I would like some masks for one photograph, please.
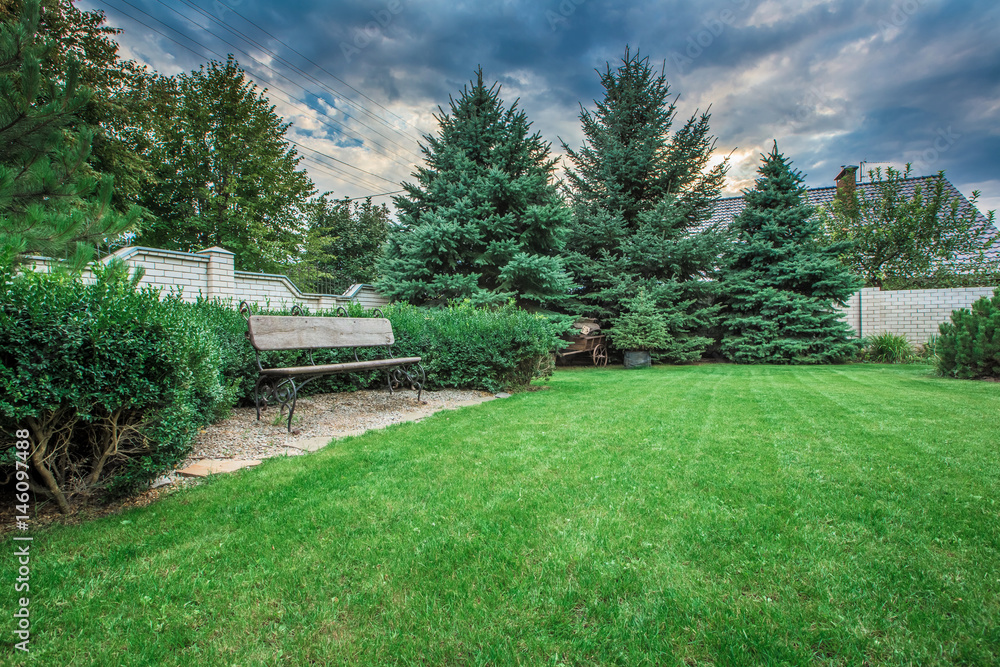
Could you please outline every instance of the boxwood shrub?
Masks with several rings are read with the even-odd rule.
[[[466,302],[446,307],[422,308],[400,303],[382,308],[383,314],[391,321],[396,341],[392,351],[393,356],[420,356],[427,375],[427,388],[466,388],[497,392],[525,387],[545,364],[552,350],[563,343],[559,337],[565,327],[542,315],[529,313],[511,304],[496,308],[477,308]],[[241,404],[251,404],[257,375],[253,350],[245,337],[246,323],[230,302],[200,302],[193,307],[204,314],[223,346],[221,355],[223,376],[238,388]],[[384,382],[384,373],[364,373],[330,376],[310,383],[307,394],[375,387]],[[261,363],[266,367],[308,365],[307,353],[295,351],[262,352]],[[317,351],[314,356],[317,365],[353,360],[353,349]],[[374,313],[358,304],[350,304],[347,310],[350,317],[371,317]],[[254,309],[257,314],[287,315],[290,311],[277,309]],[[374,358],[381,350],[358,350],[360,359]],[[314,316],[338,316],[335,309],[305,313]]]
[[[9,439],[19,428],[30,430],[34,490],[55,499],[65,512],[74,496],[106,490],[118,495],[140,487],[183,459],[198,428],[224,415],[233,404],[251,404],[257,371],[253,350],[246,338],[246,323],[232,302],[200,300],[193,304],[138,285],[139,275],[129,276],[124,264],[96,268],[96,282],[88,285],[69,275],[28,272],[4,279],[5,296],[0,313],[0,425],[8,439],[0,444],[0,480],[14,473],[15,443]],[[494,392],[525,386],[560,342],[563,326],[510,305],[486,310],[466,303],[429,310],[399,303],[384,309],[396,333],[395,356],[421,356],[427,373],[427,388],[462,387]],[[321,378],[308,386],[311,393],[380,386],[385,374],[370,372]],[[274,367],[308,364],[307,354],[298,350],[262,353],[262,364]],[[317,364],[353,360],[353,349],[316,351]],[[349,316],[368,317],[373,313],[351,303]],[[359,350],[360,358],[373,358],[378,350]],[[267,310],[267,314],[289,314],[288,310]],[[337,316],[333,309],[312,315]]]
[[[68,511],[71,497],[101,489],[124,493],[143,484],[184,458],[196,429],[227,412],[235,397],[235,386],[221,374],[222,356],[217,334],[202,315],[175,297],[163,298],[153,288],[138,288],[138,275],[130,277],[124,264],[96,268],[96,282],[88,285],[69,275],[28,272],[7,278],[0,319],[0,427],[8,440],[17,429],[29,429],[33,490],[56,500],[62,511]],[[0,448],[0,472],[6,478],[14,468],[14,443],[6,440]]]

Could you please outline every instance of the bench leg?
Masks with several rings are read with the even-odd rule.
[[[289,411],[287,425],[288,432],[291,432],[292,419],[297,400],[297,393],[298,387],[293,378],[287,378],[282,380],[271,390],[271,394],[274,398],[278,406],[279,412],[288,405]]]
[[[254,393],[256,412],[258,422],[261,418],[261,407],[262,397],[265,408],[267,403],[265,398],[263,398],[262,391],[262,385],[266,387],[265,378],[263,377],[258,377],[255,387]]]
[[[390,394],[394,393],[394,387],[402,385],[404,380],[409,383],[410,387],[418,392],[418,401],[421,400],[423,387],[426,381],[426,376],[421,364],[417,364],[413,366],[393,368],[387,372],[387,377]]]

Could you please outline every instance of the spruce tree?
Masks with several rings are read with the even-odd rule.
[[[523,307],[550,307],[564,300],[572,285],[559,257],[569,216],[552,180],[555,160],[550,157],[550,146],[537,133],[529,135],[530,123],[515,102],[505,109],[498,84],[486,88],[481,67],[470,87],[466,86],[458,100],[451,99],[449,113],[440,108],[438,136],[425,136],[425,164],[415,171],[416,183],[403,183],[407,195],[396,197],[399,224],[388,239],[380,269],[379,289],[390,297],[419,304],[445,302],[466,297],[477,303],[497,303],[513,298]]]
[[[125,215],[118,215],[112,208],[113,177],[97,174],[86,164],[91,152],[92,131],[84,125],[74,130],[91,97],[90,90],[79,84],[79,64],[67,58],[64,71],[45,75],[41,64],[50,62],[55,43],[38,34],[40,13],[38,0],[25,2],[20,19],[8,18],[0,23],[0,270],[6,269],[26,255],[37,254],[67,260],[70,267],[80,269],[94,254],[95,245],[126,230],[138,221],[138,212],[135,208]]]
[[[738,235],[722,287],[727,297],[722,353],[736,363],[830,363],[848,359],[858,348],[858,342],[834,305],[843,305],[861,285],[837,259],[848,248],[846,243],[820,244],[821,229],[813,206],[807,205],[802,173],[792,170],[789,160],[779,153],[776,142],[772,151],[763,158],[755,188],[744,192],[745,207],[733,222]]]
[[[699,358],[711,340],[702,334],[713,324],[717,309],[711,305],[717,259],[726,242],[722,232],[705,227],[725,177],[726,163],[710,166],[714,143],[709,127],[710,113],[695,113],[675,132],[676,99],[669,99],[669,86],[663,74],[654,72],[648,60],[626,50],[620,65],[599,73],[605,94],[594,112],[584,110],[579,114],[586,140],[578,151],[563,144],[572,166],[566,173],[574,216],[565,256],[577,285],[583,312],[602,319],[612,319],[622,312],[624,302],[643,288],[661,309],[669,324],[669,335],[674,340],[664,358],[671,361],[690,361]]]

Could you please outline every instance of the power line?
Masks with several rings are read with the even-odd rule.
[[[419,143],[420,139],[397,128],[338,90],[317,79],[311,75],[254,39],[242,32],[226,24],[188,0],[180,0],[187,6],[193,9],[232,34],[237,35],[245,41],[257,47],[294,70],[348,102],[357,109],[396,133],[405,138]],[[298,52],[289,47],[272,35],[271,37],[297,54]],[[336,79],[337,78],[318,65],[312,63],[318,68],[325,72],[330,76]],[[365,96],[370,101],[390,113],[385,107]],[[268,34],[261,28],[250,22],[257,29]],[[402,122],[407,125],[406,121],[396,116]],[[351,89],[364,95],[352,87]]]
[[[341,83],[362,97],[392,116],[396,118],[404,124],[420,132],[419,128],[412,126],[405,120],[388,109],[327,70],[320,65],[292,47],[232,8],[225,4],[220,2],[228,10],[232,12],[264,34],[270,37],[280,44],[335,80]],[[347,96],[343,96],[348,100]]]
[[[379,175],[348,163],[335,157],[304,145],[290,138],[286,138],[285,140],[295,145],[339,163],[348,166],[361,172],[395,185],[397,182],[383,177]]]
[[[205,57],[188,46],[176,40],[145,22],[129,14],[120,8],[116,7],[106,0],[101,0],[105,4],[123,14],[124,16],[183,48],[200,57]],[[159,19],[136,7],[126,0],[119,0],[139,12],[163,25],[170,30],[190,41],[216,57],[222,58],[222,55],[194,39],[169,26]],[[324,118],[328,118],[335,123],[335,120],[322,112],[311,108],[305,101],[300,99],[278,86],[273,84],[272,88],[282,93],[290,100],[295,100],[305,106],[300,107],[292,102],[288,103]],[[367,138],[351,130],[345,126],[338,128],[320,118],[316,118],[320,123],[337,132],[350,132],[356,135],[363,143]],[[387,152],[385,156],[400,166],[407,168],[411,167],[413,163],[407,164],[400,162]],[[378,142],[368,139],[374,143],[384,149]],[[353,168],[358,169],[352,165],[347,165]]]
[[[163,0],[155,0],[160,4],[179,16],[228,46],[239,51],[275,75],[307,91],[305,87],[297,83],[290,78],[266,64],[247,51],[198,24],[194,19],[183,14]],[[284,60],[278,55],[244,36],[245,41],[255,44],[263,50],[322,87],[326,88],[336,95],[341,95],[336,91],[331,89],[320,81]],[[364,122],[342,110],[345,117],[353,120],[360,125],[373,132],[398,148],[406,152],[417,153],[412,149],[408,149]],[[186,4],[206,16],[212,21],[218,24],[231,33],[236,34],[233,30],[202,10],[189,4],[184,0],[180,0]],[[371,141],[383,149],[388,153],[388,149],[373,139]],[[139,10],[127,0],[119,0]]]
[[[352,201],[390,195],[398,194],[406,192],[406,190],[397,190],[397,191],[382,193],[374,194],[363,196],[348,198],[339,199],[338,201]]]
[[[380,187],[361,178],[348,173],[334,165],[327,164],[318,158],[302,154],[300,154],[301,159],[306,162],[305,166],[308,171],[322,173],[335,178],[339,181],[367,189],[374,189]]]

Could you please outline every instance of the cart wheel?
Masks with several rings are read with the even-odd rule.
[[[608,354],[606,345],[601,344],[594,348],[592,355],[594,365],[598,367],[603,367],[607,365],[608,361]]]

